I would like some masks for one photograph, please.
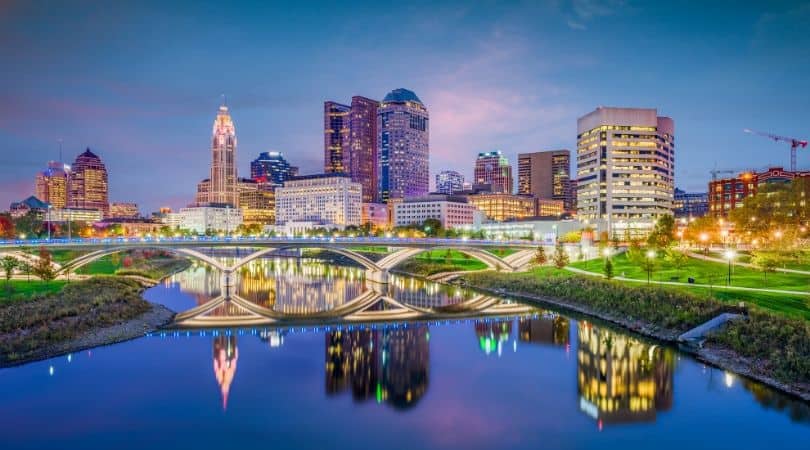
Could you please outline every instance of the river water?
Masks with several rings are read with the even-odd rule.
[[[3,448],[224,448],[434,449],[589,448],[693,448],[810,449],[810,408],[759,384],[704,365],[675,350],[600,324],[575,320],[557,312],[532,308],[526,313],[500,317],[470,315],[460,320],[400,322],[348,327],[325,323],[300,326],[178,330],[0,371],[0,433]],[[240,274],[235,293],[254,304],[278,312],[303,315],[338,308],[369,289],[360,269],[307,259],[267,259],[255,261]],[[182,312],[219,297],[218,273],[196,265],[145,292],[148,299]],[[384,293],[399,302],[424,308],[444,307],[470,300],[476,293],[398,276]],[[226,303],[205,314],[215,317],[241,314]]]

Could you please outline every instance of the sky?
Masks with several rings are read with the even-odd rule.
[[[237,159],[240,176],[249,174],[249,162],[263,151],[278,150],[304,174],[323,171],[323,101],[349,102],[353,94],[379,99],[400,86],[415,91],[430,112],[431,179],[441,169],[455,169],[470,177],[477,152],[499,149],[516,165],[516,153],[562,148],[576,149],[576,119],[599,106],[651,107],[675,120],[676,185],[690,191],[706,190],[711,168],[739,170],[789,165],[789,147],[741,131],[748,128],[802,138],[810,138],[810,2],[578,0],[574,1],[478,1],[230,2],[74,1],[0,0],[0,209],[33,193],[35,173],[59,156],[59,141],[68,164],[88,146],[105,161],[110,175],[110,201],[134,201],[145,214],[165,205],[177,208],[193,201],[197,181],[209,175],[211,123],[225,94],[238,135]],[[810,149],[799,152],[799,167],[810,168]]]

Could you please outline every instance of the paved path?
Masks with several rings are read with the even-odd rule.
[[[708,256],[697,253],[687,252],[687,256],[697,259],[724,264],[728,264],[728,261],[723,259]],[[810,275],[810,271],[806,271],[794,269],[778,268],[773,269],[778,272],[800,274],[806,275]],[[757,270],[759,270],[759,267],[753,264],[740,262],[736,262],[732,265],[750,268]]]
[[[720,290],[731,290],[774,293],[793,295],[810,296],[810,292],[803,291],[783,290],[734,286],[699,284],[693,284],[680,282],[662,281],[657,281],[653,280],[650,284],[695,287],[701,287]],[[565,267],[566,270],[583,275],[602,277],[606,275],[598,273],[591,272],[572,267]],[[616,275],[615,280],[642,283],[647,283],[647,280],[622,277]]]

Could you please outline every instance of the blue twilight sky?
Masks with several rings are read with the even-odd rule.
[[[711,167],[739,169],[789,164],[788,147],[741,132],[746,127],[791,136],[810,138],[810,32],[810,2],[713,2],[613,0],[443,2],[439,1],[271,2],[0,1],[0,208],[33,192],[34,174],[58,155],[58,139],[63,139],[64,159],[71,162],[87,145],[103,158],[110,173],[111,201],[136,201],[145,213],[165,204],[178,207],[192,201],[197,181],[208,174],[211,125],[222,94],[226,94],[237,129],[239,174],[247,174],[249,161],[262,151],[280,150],[306,174],[322,169],[322,101],[329,99],[348,102],[353,93],[379,99],[392,89],[404,86],[416,92],[430,110],[431,173],[450,167],[470,176],[476,152],[501,148],[514,164],[517,152],[576,147],[576,119],[599,105],[653,107],[676,121],[676,185],[691,190],[705,189]],[[810,167],[810,149],[800,153],[799,167]]]

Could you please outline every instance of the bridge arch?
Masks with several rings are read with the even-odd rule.
[[[237,261],[230,267],[227,270],[234,272],[241,267],[256,259],[272,253],[286,250],[299,249],[314,249],[328,251],[344,256],[361,265],[368,270],[378,272],[383,270],[381,266],[368,258],[356,252],[350,250],[329,246],[310,246],[305,245],[301,246],[291,246],[268,248],[257,251]]]
[[[439,246],[431,248],[406,248],[388,255],[377,262],[377,265],[384,270],[390,270],[406,260],[425,252],[440,250],[453,250],[468,255],[477,259],[485,264],[492,269],[503,269],[507,271],[514,271],[515,269],[510,263],[482,249],[463,246]]]
[[[64,264],[57,272],[57,274],[61,273],[72,272],[92,262],[112,254],[135,249],[147,249],[160,250],[179,255],[190,257],[206,263],[222,271],[228,270],[222,263],[211,257],[195,250],[169,246],[151,245],[149,246],[122,246],[98,250],[78,257]]]

